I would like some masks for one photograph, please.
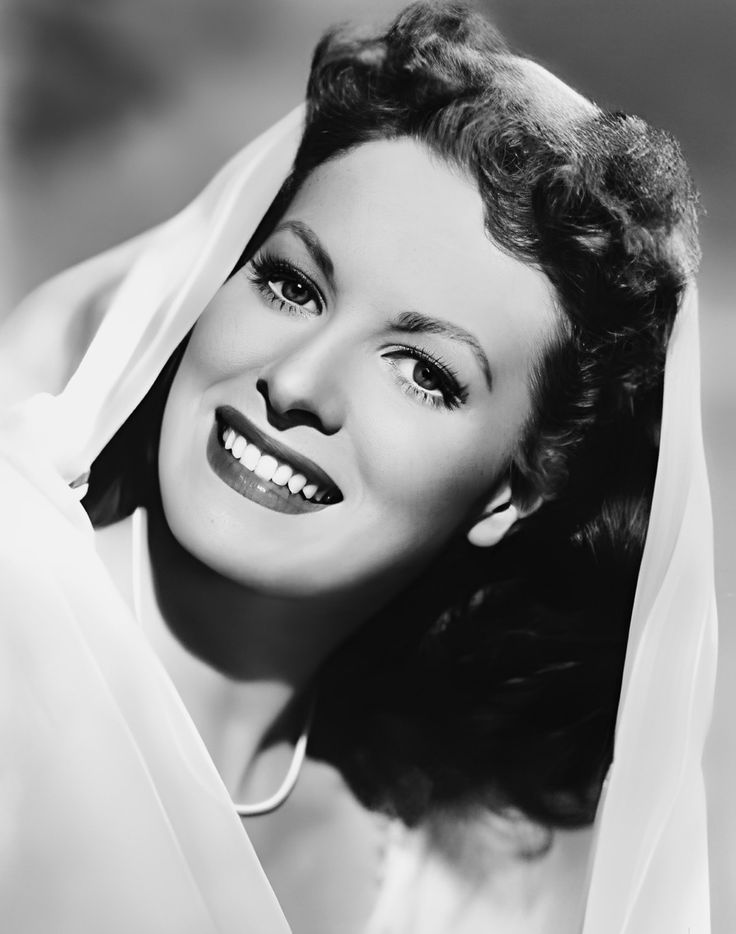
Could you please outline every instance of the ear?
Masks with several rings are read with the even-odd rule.
[[[542,503],[541,497],[528,507],[522,508],[512,502],[510,483],[506,480],[486,505],[481,515],[467,533],[467,540],[476,547],[491,547],[501,541],[518,520],[533,513]]]

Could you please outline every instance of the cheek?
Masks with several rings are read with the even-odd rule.
[[[479,515],[503,478],[530,408],[530,402],[525,380],[519,377],[482,398],[472,397],[466,407],[442,412],[416,403],[394,387],[380,398],[380,405],[373,406],[371,417],[362,419],[357,447],[362,481],[375,508],[381,511],[385,523],[416,542],[427,536],[447,538],[469,526]]]
[[[366,421],[360,439],[359,460],[363,482],[371,500],[384,512],[414,526],[420,534],[431,530],[450,535],[481,508],[486,497],[491,491],[506,459],[506,444],[499,431],[498,444],[493,442],[494,432],[487,420],[469,417],[459,412],[416,411],[401,398],[384,405],[382,415]]]
[[[198,375],[200,383],[209,385],[236,375],[268,359],[283,337],[277,316],[270,314],[252,290],[242,274],[235,274],[219,291],[200,317],[192,333],[183,364]]]

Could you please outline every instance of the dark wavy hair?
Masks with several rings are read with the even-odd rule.
[[[336,763],[361,801],[415,823],[434,809],[481,804],[505,814],[515,810],[548,827],[584,825],[592,820],[613,747],[613,734],[629,624],[656,469],[665,352],[681,296],[697,265],[697,197],[676,140],[633,116],[602,111],[570,93],[554,91],[534,62],[513,54],[489,22],[463,6],[412,4],[378,36],[330,31],[315,49],[307,91],[306,128],[292,171],[242,257],[241,266],[273,228],[306,178],[318,166],[368,141],[412,137],[474,180],[484,204],[487,236],[505,252],[546,273],[557,297],[559,325],[533,376],[532,409],[509,466],[513,496],[522,505],[542,496],[544,504],[494,549],[475,549],[463,539],[454,540],[420,578],[336,651],[324,666],[310,753]],[[86,507],[97,525],[119,519],[156,492],[152,477],[161,413],[181,347],[148,395],[93,465]]]

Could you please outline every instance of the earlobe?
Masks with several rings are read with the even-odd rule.
[[[529,508],[521,509],[512,502],[510,485],[506,482],[489,502],[480,517],[468,531],[467,536],[469,543],[477,547],[492,547],[502,540],[517,521],[535,511],[541,503],[541,499]]]
[[[517,509],[511,502],[491,514],[485,515],[474,524],[467,534],[468,542],[477,547],[491,547],[503,539],[512,526],[520,517]]]

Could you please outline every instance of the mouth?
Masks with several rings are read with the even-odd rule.
[[[225,483],[242,496],[278,512],[300,514],[322,510],[343,500],[342,493],[328,474],[312,461],[266,435],[237,410],[229,405],[217,408],[207,447],[207,460],[213,470]]]

